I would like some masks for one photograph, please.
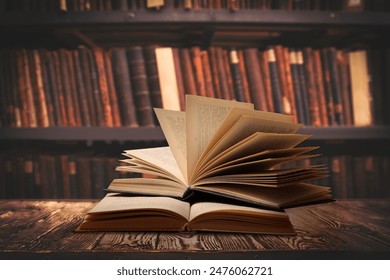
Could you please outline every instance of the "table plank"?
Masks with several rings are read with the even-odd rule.
[[[75,231],[89,209],[95,205],[96,201],[11,201],[0,201],[0,259],[39,258],[103,259],[160,258],[273,258],[289,258],[293,259],[308,258],[390,258],[390,200],[342,200],[330,203],[288,209],[287,212],[297,232],[296,236],[250,234],[194,232],[123,232],[79,233]]]

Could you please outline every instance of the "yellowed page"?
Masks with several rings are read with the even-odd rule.
[[[176,73],[175,68],[172,48],[165,47],[165,48],[155,48],[156,59],[158,71],[158,75],[160,86],[163,107],[164,109],[175,110],[180,111],[180,103],[179,92],[177,84]]]
[[[306,183],[298,183],[287,187],[278,189],[262,188],[254,188],[253,186],[221,185],[199,186],[199,189],[219,193],[233,197],[236,197],[246,201],[250,201],[271,207],[276,208],[298,205],[304,203],[317,201],[331,198],[330,193],[330,188]]]
[[[163,197],[131,197],[127,196],[107,195],[91,210],[90,209],[89,213],[102,213],[122,211],[133,211],[149,209],[155,209],[157,210],[162,209],[177,213],[183,217],[188,220],[190,211],[190,204],[173,198]]]
[[[176,111],[154,108],[156,114],[163,132],[171,150],[174,157],[175,158],[180,169],[185,182],[188,182],[187,177],[187,160],[186,137],[186,113],[184,112]]]
[[[169,196],[179,197],[183,197],[184,193],[186,192],[186,188],[182,184],[175,181],[162,178],[121,178],[117,179],[114,179],[108,187],[107,190],[120,193],[136,193],[146,195]]]
[[[171,174],[186,186],[186,181],[182,174],[177,162],[174,157],[174,156],[170,147],[156,147],[158,148],[153,148],[130,150],[125,151],[126,156],[130,156],[137,159],[144,161],[146,165],[150,164]],[[128,162],[131,163],[131,161]]]
[[[257,132],[282,133],[295,133],[301,126],[300,124],[296,124],[287,122],[283,122],[270,120],[265,120],[254,117],[248,116],[242,116],[239,121],[236,122],[231,129],[222,136],[219,140],[202,159],[202,164],[206,163],[224,151],[237,143],[242,140],[248,137]],[[197,168],[203,167],[198,165]],[[192,177],[191,182],[194,178]]]
[[[229,112],[232,108],[237,107],[251,109],[253,109],[253,104],[205,97],[190,95],[186,95],[187,121],[187,166],[187,172],[188,178],[191,178],[191,174],[197,162],[203,151]]]
[[[266,215],[275,215],[286,216],[286,213],[269,210],[261,209],[250,207],[241,206],[229,204],[217,203],[204,202],[200,203],[197,203],[191,206],[189,221],[193,220],[195,218],[200,215],[210,212],[217,211],[245,211]]]

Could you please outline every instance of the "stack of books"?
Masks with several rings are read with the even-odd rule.
[[[123,152],[127,158],[122,161],[128,165],[118,165],[117,170],[144,174],[143,178],[126,178],[114,179],[107,189],[108,193],[87,215],[77,231],[205,231],[286,234],[294,234],[294,228],[283,208],[323,202],[332,200],[329,187],[314,185],[305,181],[326,177],[327,171],[325,166],[318,165],[283,168],[283,164],[298,161],[317,156],[311,152],[319,148],[300,145],[311,136],[297,133],[301,125],[294,123],[291,116],[255,110],[253,104],[191,95],[186,95],[186,112],[161,109],[154,109],[169,146],[146,149],[128,150]]]

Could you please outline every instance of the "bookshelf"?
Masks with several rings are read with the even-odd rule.
[[[92,11],[85,12],[73,11],[62,12],[58,11],[42,12],[0,11],[0,33],[3,39],[0,43],[0,49],[31,49],[46,48],[50,50],[67,49],[74,49],[81,45],[91,48],[101,47],[105,49],[138,45],[147,46],[156,44],[181,48],[195,46],[206,49],[212,46],[228,48],[234,46],[239,48],[254,47],[263,48],[270,45],[281,44],[297,48],[308,46],[315,48],[332,46],[355,49],[364,47],[389,48],[390,46],[386,39],[390,22],[389,12],[377,11],[362,11],[358,12],[305,10],[290,11],[284,10],[258,10],[242,9],[233,12],[227,9],[194,9],[190,10],[162,8],[160,11],[141,9],[132,10]],[[147,142],[164,143],[164,137],[159,127],[139,127],[135,128],[121,127],[66,127],[52,126],[47,128],[26,128],[0,127],[0,139],[3,151],[10,149],[16,150],[15,141],[28,148],[29,142],[34,142],[34,149],[39,145],[43,150],[49,141],[61,153],[65,142],[91,143],[100,142],[109,147],[115,142],[126,144],[123,148],[131,148],[132,143]],[[342,126],[318,127],[306,126],[300,132],[313,135],[311,141],[324,147],[323,151],[333,156],[341,155],[362,156],[362,154],[389,157],[390,152],[387,144],[390,139],[390,127],[386,125],[373,125],[364,127]],[[389,104],[390,99],[384,91],[382,95],[384,103]]]

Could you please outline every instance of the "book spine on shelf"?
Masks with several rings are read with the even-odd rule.
[[[126,56],[126,52],[124,48],[111,48],[111,54],[113,70],[114,78],[116,89],[118,96],[118,101],[123,123],[123,125],[130,127],[138,127],[136,111],[132,88],[128,64]]]
[[[201,56],[202,66],[204,77],[206,92],[206,96],[211,97],[215,97],[215,95],[213,83],[213,78],[211,69],[210,62],[209,54],[207,50],[202,50],[200,54]]]
[[[214,93],[216,98],[222,99],[223,97],[222,93],[220,77],[219,70],[217,53],[216,48],[212,47],[210,47],[208,53],[209,51],[209,56],[210,60],[211,68],[213,79],[212,79],[214,87]]]
[[[172,48],[174,64],[175,71],[177,83],[179,98],[179,100],[181,111],[185,111],[185,95],[184,78],[181,68],[180,56],[179,49],[177,48]]]
[[[194,72],[191,60],[191,56],[190,51],[188,48],[183,48],[179,50],[180,59],[181,63],[181,68],[184,74],[183,80],[184,82],[185,93],[188,94],[194,95],[198,95],[197,92],[196,88]]]
[[[163,108],[161,92],[159,81],[159,74],[158,74],[156,58],[155,51],[156,47],[154,46],[148,46],[143,48],[145,60],[145,65],[147,74],[148,84],[150,91],[151,102],[153,107],[158,108]]]
[[[245,102],[245,98],[242,79],[239,66],[239,59],[238,55],[237,50],[233,49],[229,51],[229,57],[231,73],[232,73],[234,88],[236,101]]]
[[[266,51],[267,53],[268,62],[270,77],[272,91],[273,101],[275,112],[279,113],[283,113],[284,112],[283,99],[281,85],[280,80],[280,76],[278,70],[278,66],[274,49],[271,48]]]
[[[82,102],[80,98],[81,96],[77,82],[77,73],[75,70],[75,62],[71,51],[66,51],[65,53],[67,61],[68,61],[68,69],[70,82],[70,86],[71,94],[70,94],[74,108],[74,114],[75,122],[76,126],[81,126],[83,125],[82,118]],[[88,111],[84,112],[88,114]]]
[[[138,121],[141,126],[154,126],[154,118],[148,85],[147,80],[144,58],[142,48],[138,46],[130,47],[127,52],[128,63],[130,67],[130,74],[132,82],[134,97],[137,110]]]

